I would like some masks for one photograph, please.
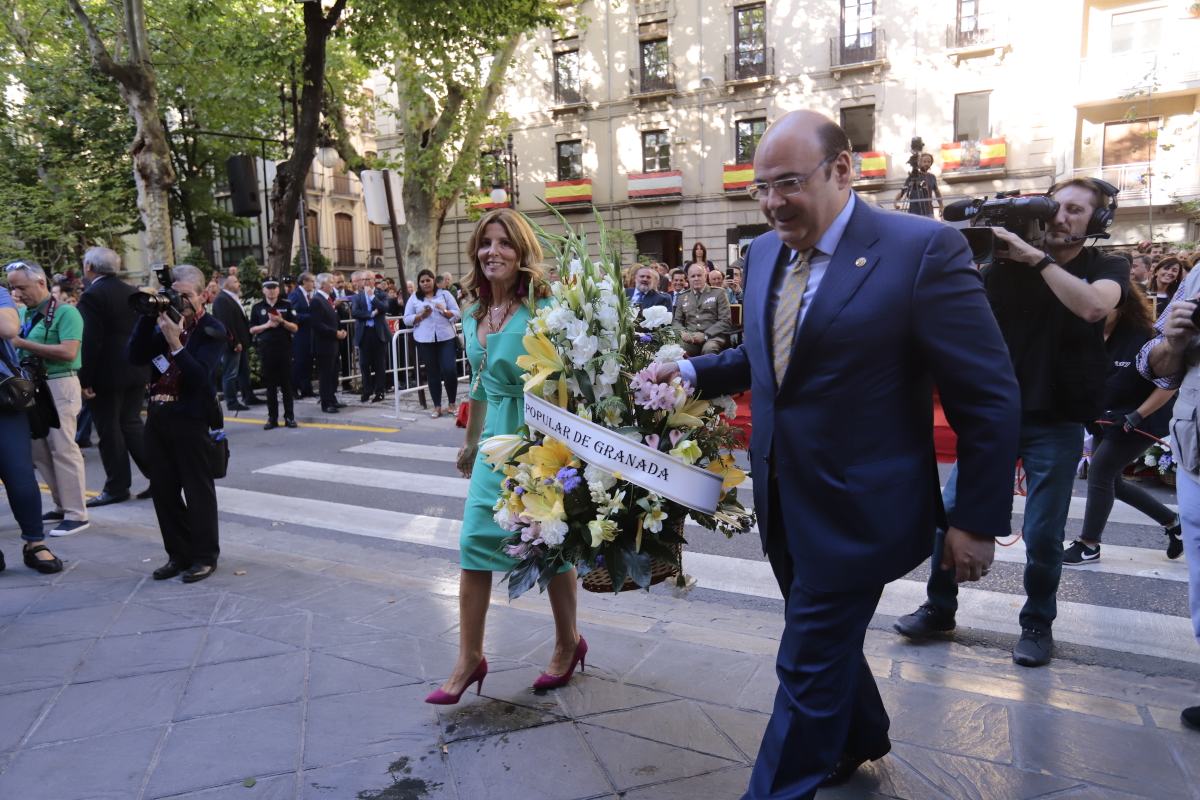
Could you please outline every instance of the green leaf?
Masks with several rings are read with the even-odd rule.
[[[576,369],[572,374],[579,385],[582,393],[590,405],[596,402],[594,390],[590,379],[585,371]]]
[[[624,558],[628,576],[641,588],[648,589],[651,582],[651,570],[652,560],[650,555],[644,551],[639,553],[634,551],[631,543],[627,543],[622,549],[622,554]]]
[[[615,543],[609,543],[602,549],[605,561],[605,565],[609,572],[613,587],[614,593],[618,593],[625,582],[628,572],[623,552]]]
[[[522,562],[508,573],[508,590],[509,600],[515,600],[535,585],[538,580],[539,566],[535,558]]]
[[[257,783],[256,778],[250,777],[243,780],[242,785],[246,788],[253,788]]]

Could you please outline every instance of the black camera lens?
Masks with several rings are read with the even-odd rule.
[[[171,305],[170,299],[162,294],[150,294],[143,291],[129,296],[129,306],[137,313],[143,316],[156,317],[161,313],[166,311]]]

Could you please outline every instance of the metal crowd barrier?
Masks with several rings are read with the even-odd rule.
[[[423,391],[429,387],[423,377],[415,341],[412,337],[413,329],[403,327],[402,319],[398,317],[388,317],[389,326],[393,333],[389,350],[389,371],[392,377],[394,393],[394,411],[396,416],[400,416],[400,403],[402,396],[420,391],[422,408],[426,407]],[[470,381],[470,367],[465,352],[465,348],[460,348],[456,356],[457,377],[460,383]],[[455,324],[456,335],[462,336],[462,322]]]

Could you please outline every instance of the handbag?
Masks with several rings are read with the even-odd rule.
[[[0,359],[11,374],[0,379],[0,411],[14,412],[27,411],[33,408],[36,402],[37,385],[33,381],[28,379],[20,369],[10,362],[6,347],[0,346]]]
[[[227,477],[230,454],[230,450],[227,437],[223,429],[219,429],[210,432],[207,441],[207,445],[205,449],[205,455],[208,462],[210,475],[214,480]]]

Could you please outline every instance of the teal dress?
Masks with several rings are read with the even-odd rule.
[[[521,304],[501,331],[487,335],[486,361],[477,334],[477,321],[469,309],[463,310],[463,329],[466,351],[472,370],[471,400],[487,400],[487,412],[480,441],[495,435],[514,434],[523,423],[523,372],[515,360],[526,353],[523,341],[530,315],[529,305]],[[508,572],[517,562],[501,551],[501,542],[511,534],[497,525],[493,518],[495,504],[500,495],[503,473],[495,471],[484,461],[482,451],[475,459],[464,511],[460,539],[461,567],[467,570]],[[538,308],[551,302],[546,299],[538,301]]]

